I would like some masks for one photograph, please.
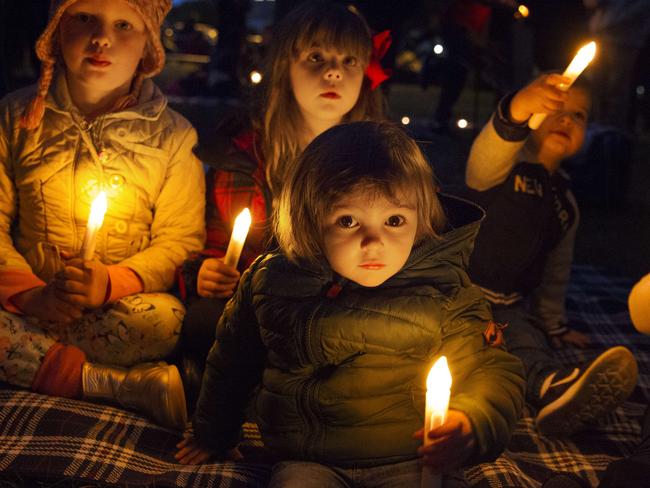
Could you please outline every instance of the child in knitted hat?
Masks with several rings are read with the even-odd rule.
[[[181,302],[165,292],[172,284],[176,267],[192,252],[202,248],[204,237],[204,182],[201,164],[191,152],[196,142],[196,132],[185,119],[167,107],[166,98],[148,78],[158,73],[164,65],[164,53],[159,36],[160,25],[171,6],[171,0],[52,0],[50,22],[35,46],[42,65],[39,84],[10,94],[0,102],[0,364],[0,380],[47,394],[107,401],[145,412],[164,425],[182,429],[187,419],[182,385],[177,369],[164,363],[147,363],[168,356],[176,344],[184,312]],[[94,255],[80,255],[92,200],[104,191],[109,205],[97,237]]]
[[[76,83],[82,83],[89,92],[103,91],[113,106],[103,107],[88,107],[93,111],[113,111],[136,105],[144,79],[158,74],[164,68],[165,56],[159,35],[161,23],[171,7],[170,0],[123,0],[119,2],[76,0],[51,1],[50,21],[36,43],[36,52],[42,64],[37,94],[21,120],[21,126],[30,129],[36,128],[41,121],[45,108],[45,99],[52,80],[57,63],[63,62],[69,87],[76,90]],[[116,42],[110,47],[120,59],[110,60],[102,53],[112,39],[102,38],[107,33],[96,31],[108,26],[99,25],[111,11],[119,17],[114,27]],[[71,93],[75,104],[84,104]],[[101,70],[115,64],[118,69]],[[92,97],[101,98],[101,94],[93,93]],[[98,82],[90,85],[93,78]],[[84,93],[76,93],[83,98]],[[94,46],[88,51],[89,44]],[[106,79],[103,83],[98,78]]]

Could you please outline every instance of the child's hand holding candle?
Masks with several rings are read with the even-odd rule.
[[[421,484],[422,488],[432,488],[441,486],[441,477],[439,473],[446,472],[462,466],[465,462],[474,452],[476,442],[470,421],[464,413],[456,410],[448,410],[450,391],[452,380],[445,356],[441,356],[431,369],[427,378],[427,385],[425,419],[425,425],[423,430],[416,433],[416,437],[423,439],[423,445],[418,452],[423,458],[422,480]]]
[[[197,292],[199,296],[209,298],[227,298],[231,296],[240,276],[236,268],[251,224],[251,215],[249,209],[245,208],[238,216],[235,220],[233,231],[223,260],[212,258],[205,259],[201,265],[197,278]]]
[[[221,259],[215,258],[207,258],[202,263],[197,278],[197,292],[199,296],[206,298],[228,298],[232,296],[240,277],[238,270],[234,266],[226,265]]]
[[[568,91],[571,86],[593,59],[596,53],[596,43],[592,41],[584,46],[580,49],[562,75],[567,81],[556,86],[564,91]],[[528,125],[532,130],[537,130],[547,115],[543,113],[535,113],[529,120]]]
[[[430,431],[441,426],[445,423],[447,416],[452,379],[445,356],[441,356],[433,365],[427,377],[426,386],[426,401],[423,443],[425,447],[429,446],[433,441],[429,436]],[[440,476],[435,474],[429,466],[424,466],[422,472],[422,481],[421,486],[425,488],[441,487],[441,482]]]
[[[447,418],[443,425],[430,431],[427,436],[424,436],[424,430],[420,430],[415,437],[426,439],[426,443],[417,450],[422,457],[423,468],[422,473],[422,488],[429,488],[439,486],[440,475],[466,465],[471,456],[475,454],[476,446],[476,440],[471,423],[468,418],[463,412],[453,409],[448,411]]]
[[[251,223],[251,215],[249,209],[245,208],[238,216],[235,221],[233,232],[230,239],[226,254],[224,258],[224,263],[232,267],[236,267],[240,257]]]
[[[53,284],[57,291],[57,297],[71,305],[80,309],[89,308],[96,308],[104,304],[108,282],[108,268],[98,260],[93,260],[96,246],[98,232],[102,225],[107,207],[106,193],[101,191],[91,204],[86,230],[79,257],[62,250],[61,255],[64,261],[64,267],[56,275]]]
[[[94,309],[104,305],[107,296],[109,277],[108,267],[99,260],[85,260],[67,253],[61,252],[65,264],[64,269],[58,272],[53,282],[59,291],[58,296],[70,304],[83,309]]]

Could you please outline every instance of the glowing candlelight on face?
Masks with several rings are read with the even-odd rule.
[[[92,203],[88,220],[85,234],[80,253],[84,260],[91,260],[94,255],[96,245],[97,231],[101,228],[106,210],[107,210],[107,202],[106,193],[102,191],[97,196]]]
[[[251,215],[249,209],[245,208],[236,218],[233,230],[224,260],[224,263],[234,267],[236,266],[239,260],[242,250],[245,241],[251,224]]]
[[[433,365],[428,375],[426,383],[427,387],[423,445],[427,446],[433,442],[428,436],[428,432],[442,425],[446,420],[449,402],[452,380],[446,357],[442,355]],[[428,466],[423,466],[421,488],[429,488],[441,486],[441,479],[439,475],[435,475]]]
[[[561,84],[557,87],[566,92],[574,82],[592,61],[596,53],[596,43],[592,41],[581,48],[580,49],[562,75],[570,79],[569,84]],[[546,114],[534,114],[529,120],[529,127],[534,130],[538,128],[546,117]]]

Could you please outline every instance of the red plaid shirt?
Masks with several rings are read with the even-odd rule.
[[[266,181],[264,162],[258,157],[258,153],[255,149],[255,135],[251,131],[237,137],[233,142],[233,153],[240,157],[245,156],[254,166],[248,167],[244,164],[238,165],[236,161],[232,166],[227,163],[218,169],[212,169],[208,172],[207,191],[206,222],[207,233],[206,250],[209,254],[218,257],[224,256],[230,239],[235,219],[244,208],[248,207],[252,216],[252,224],[244,246],[238,268],[243,271],[261,254],[267,249],[270,213],[272,206],[271,196]]]
[[[270,218],[272,206],[272,198],[266,180],[264,163],[259,156],[260,152],[256,147],[256,136],[251,130],[234,138],[232,145],[216,166],[208,171],[206,186],[206,226],[207,234],[206,247],[200,255],[186,261],[181,270],[179,278],[179,286],[181,294],[184,299],[196,294],[196,280],[201,263],[207,257],[221,257],[225,255],[236,216],[247,206],[252,214],[252,223],[238,265],[240,271],[245,270],[256,258],[267,250],[270,237]]]

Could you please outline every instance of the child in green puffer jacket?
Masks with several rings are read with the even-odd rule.
[[[433,173],[417,145],[393,124],[375,122],[359,122],[333,127],[316,138],[305,150],[294,173],[283,188],[275,217],[275,232],[281,250],[259,257],[243,276],[218,325],[216,341],[209,356],[194,420],[194,436],[181,441],[176,458],[183,464],[201,463],[216,455],[241,458],[237,448],[244,409],[252,392],[261,384],[254,403],[264,444],[282,461],[275,466],[270,486],[374,486],[390,478],[392,486],[418,486],[423,462],[439,473],[496,458],[506,445],[523,405],[523,369],[518,359],[490,343],[483,334],[490,321],[490,312],[480,290],[471,284],[464,269],[483,211],[466,201],[436,195]],[[426,376],[435,358],[446,355],[453,380],[447,422],[423,434]],[[432,443],[421,447],[424,434]]]

